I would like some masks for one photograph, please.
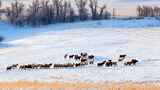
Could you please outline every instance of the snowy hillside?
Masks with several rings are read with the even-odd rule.
[[[144,19],[146,20],[136,20],[126,21],[120,20],[98,21],[94,21],[82,22],[70,24],[59,24],[46,26],[42,26],[38,28],[31,28],[27,27],[23,28],[15,27],[2,23],[0,27],[0,35],[4,36],[7,39],[1,44],[0,53],[0,81],[30,80],[39,80],[48,81],[52,80],[61,81],[110,81],[126,81],[130,80],[137,81],[151,81],[160,80],[159,76],[160,74],[159,70],[160,58],[160,42],[160,27],[158,27],[160,22],[157,20]],[[32,70],[26,71],[20,70],[6,71],[5,69],[7,65],[15,64],[16,63],[20,64],[45,63],[61,63],[70,61],[63,59],[64,54],[69,53],[78,53],[83,51],[95,55],[97,59],[96,63],[106,58],[110,58],[116,60],[120,54],[126,54],[133,58],[139,59],[141,61],[135,66],[128,67],[120,64],[116,67],[101,67],[97,68],[96,65],[90,65],[85,67],[73,69],[62,69],[40,70]]]
[[[65,24],[55,24],[46,26],[42,26],[38,28],[34,28],[28,27],[23,28],[12,26],[10,25],[5,22],[0,22],[0,35],[4,36],[8,42],[8,40],[11,40],[18,38],[21,38],[25,36],[31,35],[31,36],[35,34],[42,33],[40,32],[55,31],[63,31],[80,28],[142,28],[155,27],[159,27],[160,25],[160,20],[159,20],[152,18],[145,18],[147,19],[135,20],[106,20],[96,21],[92,21],[80,22],[72,24],[73,23],[69,24],[71,23]]]

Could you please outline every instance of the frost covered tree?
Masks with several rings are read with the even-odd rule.
[[[90,0],[90,2],[89,4],[87,0],[75,0],[76,10],[72,5],[74,4],[67,0],[33,0],[29,5],[25,6],[23,5],[25,4],[21,3],[17,0],[15,2],[11,3],[10,7],[7,7],[6,9],[7,13],[6,15],[10,23],[16,25],[29,25],[34,26],[45,25],[53,23],[60,23],[69,22],[80,21],[78,20],[82,21],[87,20],[91,18],[92,20],[107,19],[109,18],[110,14],[107,10],[106,5],[104,5],[100,6],[96,0]],[[89,12],[89,6],[91,12]]]
[[[55,18],[56,22],[59,22],[61,18],[62,17],[60,13],[62,10],[62,1],[64,0],[52,0],[54,8],[55,8]]]
[[[2,13],[1,9],[0,10],[0,20],[1,18],[1,13]],[[0,3],[0,8],[1,8],[2,4],[1,0]]]
[[[70,5],[70,3],[66,1],[60,0],[56,0],[58,1],[54,0],[57,2],[55,2],[56,10],[56,19],[59,19],[56,21],[61,22],[67,22],[67,17],[69,13]]]
[[[72,3],[69,3],[68,8],[68,17],[67,15],[69,22],[74,22],[75,20],[75,15],[76,17],[74,9],[71,4]]]
[[[69,22],[74,21],[74,18],[73,18],[75,14],[71,4],[70,2],[61,0],[54,0],[51,2],[48,0],[39,1],[41,0],[37,0],[33,1],[31,5],[29,7],[27,11],[29,12],[27,12],[28,14],[27,18],[28,17],[27,21],[28,19],[29,24],[34,25],[38,25],[42,24],[44,25],[52,23],[65,22]]]
[[[0,8],[2,5],[2,1],[0,1]]]
[[[97,11],[98,7],[97,2],[98,4],[97,0],[90,0],[90,4],[89,5],[91,12],[91,16],[93,20],[96,20],[97,18],[97,13],[98,15]]]
[[[160,7],[156,7],[158,6],[154,7],[154,15],[156,16],[160,16]]]
[[[27,18],[27,22],[29,25],[33,25],[33,26],[41,24],[40,23],[40,17],[39,19],[40,15],[39,11],[40,13],[40,7],[41,9],[39,0],[33,0],[31,4],[30,4],[28,9],[27,10],[27,15],[28,13]]]
[[[15,2],[11,3],[11,7],[7,7],[6,12],[7,10],[6,14],[7,13],[6,17],[7,15],[9,22],[10,20],[10,23],[17,25],[22,25],[24,19],[23,12],[24,8],[24,4],[19,2],[16,0]]]
[[[100,7],[100,5],[99,5],[97,0],[90,0],[90,4],[89,5],[91,13],[92,20],[104,19],[106,15],[110,15],[108,14],[106,14],[106,5],[104,5]]]
[[[111,17],[111,13],[107,10],[105,10],[104,15],[104,19],[110,19]]]
[[[68,17],[70,12],[69,9],[70,11],[70,3],[66,1],[65,0],[62,6],[62,14],[61,12],[62,16],[62,22],[67,22],[68,21]]]
[[[75,0],[76,5],[78,9],[78,12],[80,20],[83,21],[88,19],[88,13],[87,4],[87,0]]]
[[[137,14],[140,18],[141,17],[143,16],[142,11],[143,13],[143,10],[141,6],[138,6],[137,9]]]
[[[70,3],[68,1],[60,0],[53,0],[52,3],[53,1],[53,5],[55,8],[55,16],[56,22],[66,22],[66,21],[68,10]]]
[[[42,24],[50,24],[52,21],[52,9],[51,5],[50,5],[48,0],[45,0],[41,2],[40,6],[41,8],[39,9],[39,13],[40,15],[39,16],[41,25]]]
[[[73,22],[74,21],[75,13],[75,12],[70,2],[65,1],[63,5],[63,12],[62,13],[63,17],[62,15],[63,19],[63,22]]]
[[[142,6],[138,6],[137,9],[137,16],[142,17],[153,17],[160,16],[160,8],[158,7]]]

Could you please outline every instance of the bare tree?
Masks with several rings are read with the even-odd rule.
[[[157,7],[143,6],[138,6],[137,9],[137,15],[140,17],[151,17],[158,16],[159,10],[159,8]]]
[[[110,19],[111,17],[111,13],[107,10],[105,10],[104,17],[104,19]]]
[[[1,18],[1,13],[2,13],[1,9],[0,10],[0,20]],[[0,3],[0,8],[1,8],[2,4],[1,0]]]
[[[74,9],[72,7],[70,2],[61,0],[53,0],[52,3],[48,0],[44,0],[40,2],[41,1],[35,0],[37,1],[33,1],[31,5],[29,7],[28,12],[29,16],[28,14],[28,19],[29,23],[33,23],[31,25],[47,24],[61,22],[67,22],[74,21],[74,14],[75,16]]]
[[[7,9],[7,16],[10,22],[10,23],[15,24],[21,25],[23,22],[23,16],[24,4],[19,2],[16,0],[15,2],[11,3],[11,7],[7,7],[6,11]]]
[[[90,4],[89,5],[91,13],[91,16],[92,20],[104,19],[106,15],[109,15],[107,14],[106,13],[107,9],[106,11],[106,5],[104,5],[100,7],[100,5],[99,5],[97,0],[90,0]]]
[[[2,1],[0,1],[0,9],[2,5]]]
[[[160,16],[160,8],[158,7],[154,7],[154,16]]]
[[[78,12],[80,20],[83,20],[81,21],[86,20],[88,19],[88,9],[86,8],[87,4],[87,0],[75,0],[76,5],[78,9]]]
[[[73,8],[70,2],[64,1],[63,5],[62,14],[63,20],[61,21],[66,22],[73,22],[74,21],[74,17],[75,13]]]
[[[100,7],[100,11],[98,17],[99,15],[99,19],[104,19],[105,16],[110,14],[106,14],[107,10],[106,9],[106,5],[102,5],[104,6]],[[109,16],[108,15],[108,17],[109,17]]]
[[[55,8],[55,16],[56,22],[60,22],[62,17],[61,15],[62,11],[62,4],[63,0],[52,0],[53,4],[53,5]]]
[[[68,14],[68,18],[69,22],[74,22],[75,20],[75,12],[70,2],[68,8],[69,9],[68,12],[69,10]]]
[[[106,5],[104,5],[100,6],[97,1],[98,0],[90,0],[90,3],[87,2],[87,0],[75,0],[75,4],[78,10],[78,12],[76,15],[75,11],[75,7],[74,9],[70,1],[66,0],[33,0],[30,5],[29,4],[26,8],[23,3],[18,2],[18,0],[17,0],[11,4],[11,6],[6,8],[7,13],[6,15],[9,21],[13,24],[20,25],[25,24],[34,26],[41,25],[41,24],[46,25],[51,23],[66,22],[73,22],[76,20],[80,20],[82,21],[92,18],[92,20],[107,19],[109,18],[111,14],[107,11]],[[91,14],[89,11],[88,11],[88,7],[90,7]]]
[[[61,22],[66,22],[67,21],[67,17],[69,4],[67,1],[63,1],[61,6],[61,10],[60,15],[61,13]]]
[[[144,10],[144,16],[149,17],[153,17],[153,11],[152,7],[147,6],[143,6]]]
[[[91,16],[92,14],[91,18],[92,16],[92,20],[96,20],[97,18],[97,11],[98,5],[96,4],[98,4],[97,0],[90,0],[90,2],[89,6],[91,10]]]
[[[39,12],[41,7],[40,8],[40,4],[39,0],[33,0],[33,1],[30,6],[29,4],[29,8],[27,9],[28,13],[27,11],[28,14],[27,19],[28,24],[34,25],[38,25],[40,22],[39,16]]]
[[[158,7],[154,7],[154,14],[155,16],[159,16],[159,8]]]
[[[138,17],[142,17],[142,10],[143,10],[141,6],[138,6],[137,9],[137,13]]]
[[[49,4],[49,0],[43,0],[40,5],[41,8],[39,10],[39,15],[40,23],[43,24],[50,24],[52,20],[52,15],[51,8]]]

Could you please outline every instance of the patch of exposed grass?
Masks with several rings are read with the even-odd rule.
[[[7,90],[24,90],[22,89],[27,90],[25,89],[30,90],[160,90],[160,83],[152,82],[148,82],[150,83],[146,82],[140,83],[132,82],[116,83],[112,82],[102,83],[89,83],[83,82],[85,83],[80,82],[74,83],[56,82],[51,83],[41,82],[31,82],[23,81],[20,81],[16,82],[0,82],[0,88],[4,90],[6,89]]]

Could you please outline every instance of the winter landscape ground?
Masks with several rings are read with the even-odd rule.
[[[160,90],[160,55],[160,21],[159,17],[160,15],[159,0],[100,0],[100,5],[105,3],[108,14],[98,15],[98,11],[94,18],[94,13],[88,12],[90,9],[83,9],[86,13],[77,11],[74,0],[70,0],[76,13],[73,15],[69,12],[73,18],[73,22],[71,17],[67,19],[72,21],[68,21],[61,22],[61,18],[59,14],[53,14],[49,19],[46,13],[57,9],[48,9],[44,8],[41,12],[27,14],[23,13],[20,14],[18,10],[12,6],[11,10],[5,8],[13,0],[7,0],[5,1],[1,0],[3,4],[0,9],[9,10],[2,13],[0,13],[0,40],[2,36],[4,39],[0,44],[0,90],[24,90],[62,90]],[[68,57],[63,57],[66,55],[79,54],[82,52],[86,52],[90,55],[94,55],[95,64],[89,64],[82,66],[67,68],[66,67],[60,68],[55,68],[54,64],[79,63],[80,61],[76,61]],[[48,68],[41,68],[42,66],[27,69],[20,66],[30,64],[35,65],[42,64],[48,64],[52,62],[52,66]],[[118,63],[116,66],[99,66],[97,65],[105,60],[107,61],[111,60]],[[134,65],[125,65],[125,63],[132,60],[135,59],[139,61]],[[19,0],[25,4],[23,5],[28,5],[32,0]],[[118,61],[120,55],[127,55],[123,61]],[[15,69],[8,69],[9,66],[14,64],[18,64]],[[81,20],[81,14],[86,14],[87,19]],[[35,5],[32,6],[34,7],[26,8],[26,11],[34,9]],[[44,13],[44,18],[40,15]],[[46,19],[49,23],[44,23]],[[59,13],[58,9],[54,12]],[[31,14],[31,20],[28,18]],[[109,18],[104,18],[105,15]],[[87,7],[90,7],[89,3]],[[81,65],[83,63],[81,59]]]
[[[21,81],[25,80],[30,81],[44,81],[48,82],[52,81],[73,82],[98,82],[115,81],[119,82],[132,81],[160,81],[159,73],[160,74],[159,70],[160,58],[159,54],[160,52],[159,42],[160,36],[159,25],[158,27],[160,21],[153,19],[146,19],[142,20],[130,20],[126,21],[120,20],[96,21],[92,21],[82,22],[70,24],[61,24],[45,26],[41,26],[40,28],[32,28],[26,27],[22,28],[10,26],[1,21],[1,30],[0,34],[7,40],[1,43],[0,54],[0,81],[4,82],[17,81]],[[135,58],[139,60],[138,64],[135,66],[125,66],[121,63],[114,67],[97,67],[96,64],[78,68],[72,69],[65,69],[33,70],[27,70],[29,71],[22,70],[18,70],[6,71],[7,65],[16,64],[16,63],[20,64],[45,63],[61,63],[70,62],[70,60],[63,59],[64,54],[69,53],[79,53],[82,52],[87,52],[96,56],[96,62],[102,61],[106,59],[112,59],[116,61],[120,54],[127,54],[131,58]]]
[[[160,50],[160,13],[159,0],[87,0],[38,0],[0,0],[0,90],[160,90],[160,54],[159,56]],[[79,54],[84,51],[94,58],[94,64],[86,64],[86,61],[90,61],[89,56],[84,56],[85,53]],[[69,56],[77,57],[72,54],[78,54],[81,56],[76,60]],[[125,60],[119,61],[120,56],[124,56]],[[101,66],[105,59],[105,65]],[[72,65],[69,67],[64,65]],[[138,60],[138,62],[133,63]]]

